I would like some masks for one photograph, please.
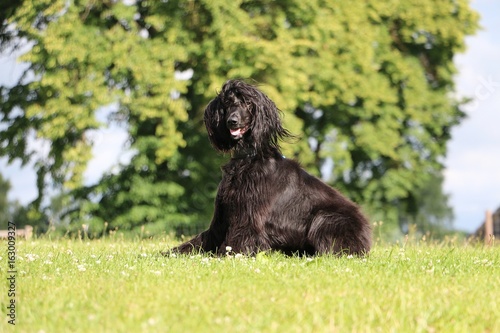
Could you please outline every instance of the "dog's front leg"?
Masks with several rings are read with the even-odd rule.
[[[203,252],[210,252],[210,246],[206,246],[211,242],[207,242],[209,235],[208,236],[209,230],[201,233],[196,236],[190,240],[185,242],[178,246],[169,250],[169,251],[163,254],[169,255],[167,254],[171,253],[179,253],[183,254]]]
[[[199,234],[190,240],[183,243],[182,244],[163,253],[164,255],[168,255],[172,253],[179,253],[184,254],[206,252],[216,253],[226,236],[227,230],[227,226],[222,219],[220,208],[219,200],[216,199],[214,215],[211,223],[209,229]]]
[[[252,256],[258,254],[259,252],[266,251],[271,249],[269,241],[265,239],[265,236],[262,231],[252,227],[251,224],[259,224],[255,218],[252,222],[243,223],[248,226],[245,228],[234,228],[234,226],[230,226],[226,236],[219,249],[219,254],[235,253],[239,253]]]

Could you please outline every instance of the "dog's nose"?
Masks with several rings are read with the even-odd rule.
[[[228,127],[230,127],[237,126],[239,122],[238,119],[239,118],[235,115],[230,116],[227,120],[227,122],[226,122]]]

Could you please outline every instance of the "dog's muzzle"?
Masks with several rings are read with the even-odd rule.
[[[245,125],[241,124],[237,116],[233,115],[227,119],[226,124],[227,128],[228,128],[232,138],[236,140],[241,138],[244,135],[248,128],[248,126],[243,126]]]
[[[247,131],[247,127],[240,127],[242,128],[229,129],[231,135],[233,139],[240,139],[246,132]]]

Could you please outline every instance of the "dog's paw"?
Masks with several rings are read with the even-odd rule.
[[[170,249],[165,251],[161,251],[160,254],[165,257],[175,258],[179,255],[179,251],[174,248],[175,249]]]

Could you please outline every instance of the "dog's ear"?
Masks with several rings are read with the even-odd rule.
[[[263,93],[254,87],[253,98],[249,100],[251,101],[253,118],[252,131],[253,140],[255,145],[258,150],[265,148],[267,146],[272,146],[279,149],[279,140],[290,136],[289,132],[282,127],[280,116],[280,111],[272,100]]]
[[[224,106],[222,102],[222,97],[220,94],[210,102],[207,106],[204,113],[204,122],[208,133],[209,139],[213,147],[217,150],[224,152],[226,152],[233,148],[235,144],[226,128],[224,116]]]

